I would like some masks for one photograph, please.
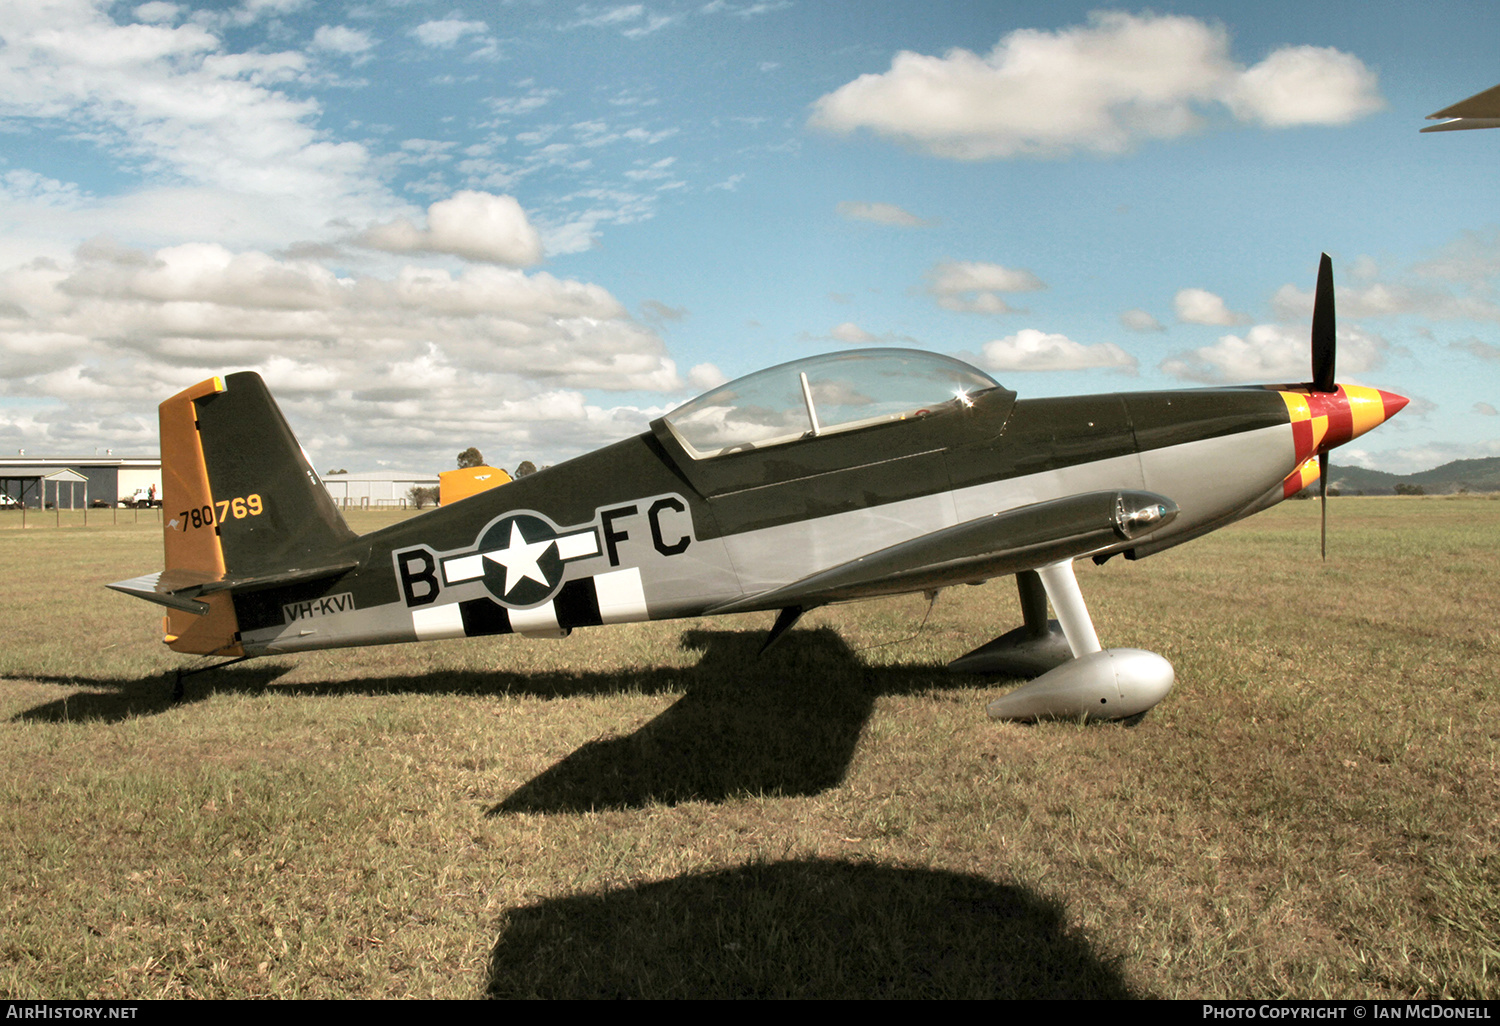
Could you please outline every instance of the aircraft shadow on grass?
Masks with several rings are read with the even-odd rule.
[[[1068,923],[1062,906],[1028,889],[964,874],[815,859],[748,865],[597,894],[562,897],[507,912],[491,956],[486,994],[501,998],[1136,998],[1119,973],[1117,963],[1102,957]]]
[[[694,801],[721,801],[740,794],[812,795],[837,785],[844,778],[860,734],[877,697],[940,688],[992,687],[993,680],[948,674],[942,667],[870,666],[831,627],[788,632],[765,655],[756,656],[765,635],[757,631],[689,630],[681,636],[682,647],[704,653],[695,666],[577,673],[449,672],[273,686],[293,665],[258,662],[188,678],[184,702],[202,701],[217,691],[290,697],[351,694],[446,693],[529,696],[554,699],[626,692],[683,696],[631,735],[593,739],[522,786],[490,810],[491,815],[525,812],[562,813]],[[48,722],[116,721],[172,709],[170,673],[132,680],[67,676],[33,678],[86,689],[18,714],[17,720]]]
[[[789,633],[760,659],[755,658],[761,635],[742,632],[692,630],[683,634],[683,646],[704,651],[704,657],[692,671],[681,699],[630,735],[592,740],[521,787],[491,810],[491,815],[524,812],[580,812],[697,800],[722,801],[736,794],[813,795],[839,784],[878,694],[957,682],[943,671],[869,667],[831,628]]]

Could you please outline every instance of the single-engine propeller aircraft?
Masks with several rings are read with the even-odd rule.
[[[1329,450],[1383,423],[1408,400],[1373,388],[1334,384],[1333,275],[1322,257],[1313,320],[1313,381],[1305,383],[1020,400],[985,373],[947,356],[899,348],[844,351],[786,363],[720,386],[655,420],[644,434],[361,537],[347,527],[261,380],[251,372],[211,378],[161,403],[166,570],[109,586],[168,607],[164,642],[178,652],[237,658],[329,648],[503,634],[558,637],[585,626],[763,610],[778,611],[767,645],[811,607],[1017,575],[1024,625],[954,661],[953,669],[1037,678],[989,705],[992,717],[1125,719],[1142,714],[1170,691],[1174,670],[1160,655],[1131,648],[1101,649],[1073,572],[1075,558],[1146,557],[1272,506],[1322,477]]]

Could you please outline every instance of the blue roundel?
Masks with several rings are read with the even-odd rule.
[[[548,523],[535,515],[517,514],[500,519],[486,531],[479,541],[478,550],[483,556],[483,580],[491,594],[506,605],[522,607],[535,605],[549,598],[561,584],[563,565],[556,545],[557,531]]]

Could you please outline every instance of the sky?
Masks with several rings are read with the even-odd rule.
[[[1308,380],[1311,294],[1321,251],[1334,258],[1341,382],[1378,386],[1412,399],[1399,417],[1334,454],[1340,461],[1401,473],[1500,452],[1500,130],[1418,134],[1428,114],[1500,82],[1495,3],[1158,3],[1149,8],[1067,3],[738,0],[627,3],[248,0],[210,3],[8,0],[0,17],[0,453],[37,455],[156,454],[156,404],[210,375],[253,369],[265,378],[318,469],[440,471],[473,445],[494,465],[553,464],[645,429],[650,420],[722,381],[801,356],[863,346],[911,346],[967,359],[1024,397]]]

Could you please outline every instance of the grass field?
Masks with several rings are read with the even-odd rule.
[[[566,642],[487,639],[272,658],[188,678],[186,701],[169,704],[171,671],[185,661],[160,645],[157,611],[101,585],[160,567],[159,528],[146,522],[18,529],[0,517],[0,559],[8,569],[0,666],[0,997],[785,996],[1495,997],[1500,994],[1500,682],[1500,500],[1334,499],[1329,562],[1317,561],[1317,503],[1297,501],[1144,562],[1078,568],[1103,643],[1153,649],[1175,664],[1177,689],[1137,727],[992,724],[983,704],[1009,684],[946,675],[943,663],[1020,622],[1011,581],[944,591],[924,628],[920,596],[819,610],[762,659],[754,658],[771,614],[578,631]],[[395,514],[364,514],[361,532]]]

